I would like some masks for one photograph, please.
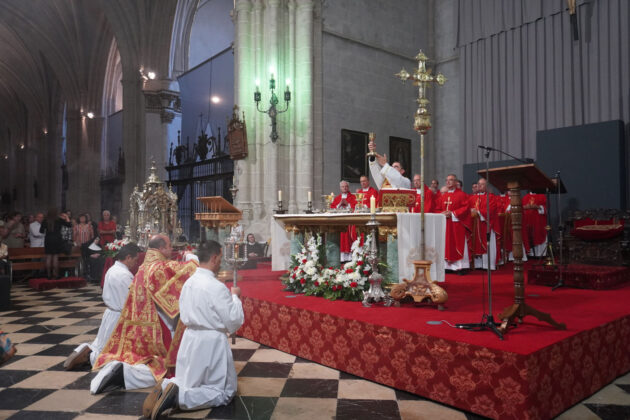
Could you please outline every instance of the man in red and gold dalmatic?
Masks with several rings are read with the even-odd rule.
[[[357,189],[356,193],[360,193],[364,195],[361,202],[356,204],[361,204],[367,208],[370,208],[370,199],[372,196],[375,197],[375,200],[377,207],[379,202],[379,195],[378,191],[374,188],[370,186],[369,178],[363,174],[360,178],[360,182],[361,188]]]
[[[490,226],[490,238],[489,242],[490,252],[490,264],[491,270],[496,270],[497,257],[499,250],[497,246],[501,228],[500,220],[498,216],[499,203],[501,199],[495,195],[487,192],[487,181],[482,178],[476,184],[476,193],[469,195],[469,203],[472,221],[471,222],[471,247],[475,268],[482,268],[487,269],[488,262],[487,255],[487,240],[486,236],[487,232],[486,220],[489,220]],[[489,199],[489,213],[487,204]]]
[[[356,203],[356,198],[349,190],[349,186],[348,182],[342,180],[340,183],[340,194],[336,196],[331,204],[331,209],[341,209],[350,211],[354,210]],[[357,238],[355,225],[349,225],[347,231],[340,233],[340,258],[341,262],[352,260],[351,248],[352,244]]]
[[[413,178],[413,185],[416,191],[416,198],[414,203],[409,210],[413,213],[421,213],[421,178],[419,174],[415,174]],[[430,213],[434,212],[435,203],[434,196],[433,192],[424,184],[424,191],[425,197],[424,208],[425,213]]]
[[[464,273],[470,266],[468,247],[467,243],[470,232],[470,213],[467,194],[460,189],[456,188],[456,176],[451,174],[446,177],[446,184],[447,190],[441,194],[436,204],[436,211],[440,212],[446,216],[446,226],[445,269]]]
[[[185,327],[178,321],[180,292],[185,282],[198,268],[198,261],[178,262],[170,260],[172,249],[170,239],[164,235],[156,235],[151,240],[143,263],[134,278],[126,301],[117,324],[108,341],[94,364],[93,369],[101,371],[92,379],[90,390],[93,395],[115,388],[135,389],[153,386],[167,374],[172,376],[178,349]],[[186,257],[195,260],[196,256],[189,253]]]
[[[524,245],[528,255],[538,256],[542,256],[546,249],[547,241],[547,232],[545,228],[547,224],[546,196],[543,194],[536,194],[530,192],[523,197],[522,201],[523,219],[522,236]]]

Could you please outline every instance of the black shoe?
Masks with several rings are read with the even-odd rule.
[[[120,388],[124,388],[125,384],[124,381],[123,364],[119,362],[102,380],[95,392],[95,394],[99,394],[103,392],[108,392]]]
[[[155,404],[151,413],[151,420],[157,420],[163,412],[170,408],[174,408],[176,405],[178,397],[178,387],[175,383],[171,382],[167,386]]]

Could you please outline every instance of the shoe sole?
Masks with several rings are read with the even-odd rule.
[[[173,383],[169,383],[162,393],[162,394],[155,404],[151,413],[151,420],[157,420],[161,414],[169,408],[174,407],[174,402],[169,401],[177,397],[177,394],[175,394],[178,390],[177,386]]]

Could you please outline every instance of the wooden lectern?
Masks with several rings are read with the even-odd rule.
[[[218,196],[213,196],[209,197],[198,197],[197,199],[201,202],[208,208],[208,212],[195,213],[195,220],[199,221],[203,227],[210,228],[222,228],[228,226],[236,226],[242,217],[242,212],[222,197]]]
[[[523,263],[522,228],[522,208],[521,189],[531,190],[554,189],[555,185],[534,163],[514,166],[495,168],[488,171],[489,182],[501,191],[509,191],[513,234],[514,277],[515,297],[514,304],[504,309],[498,317],[501,321],[500,331],[504,334],[516,318],[520,322],[526,315],[531,315],[542,321],[546,322],[559,329],[566,329],[566,324],[558,323],[548,314],[535,309],[525,303]],[[487,170],[479,170],[478,174],[485,178]]]

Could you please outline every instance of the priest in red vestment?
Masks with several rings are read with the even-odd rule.
[[[545,228],[547,224],[546,196],[543,194],[536,194],[530,192],[524,196],[522,200],[523,216],[523,243],[527,251],[528,255],[538,256],[542,256],[546,250],[547,240],[547,232]]]
[[[416,191],[416,198],[414,203],[409,210],[413,213],[421,213],[421,178],[419,174],[415,174],[413,178],[413,185]],[[430,213],[434,212],[434,208],[435,204],[433,192],[424,184],[424,191],[425,197],[424,208],[425,213]]]
[[[356,205],[356,198],[349,190],[349,185],[347,181],[340,181],[340,194],[336,196],[331,204],[331,209],[340,209],[349,211],[353,211]],[[352,244],[357,238],[355,225],[350,225],[346,232],[340,232],[340,260],[343,262],[350,261],[352,257],[351,248]]]
[[[144,261],[134,278],[130,287],[128,296],[117,324],[108,341],[93,365],[93,369],[101,371],[93,378],[90,389],[91,393],[97,394],[109,389],[120,387],[127,389],[145,388],[154,385],[174,368],[178,349],[185,328],[179,321],[179,297],[185,281],[194,273],[198,266],[198,261],[180,262],[169,260],[172,251],[171,242],[166,235],[156,235],[150,242]],[[193,259],[197,256],[187,255]]]
[[[378,191],[374,188],[370,186],[369,178],[363,174],[360,179],[361,188],[357,189],[355,193],[359,193],[363,194],[361,203],[357,202],[357,204],[361,204],[367,208],[371,207],[370,206],[370,198],[375,196],[375,201],[378,206],[379,200],[379,195]]]
[[[500,206],[501,199],[495,195],[487,192],[487,181],[482,178],[475,185],[476,193],[469,195],[469,203],[471,214],[471,249],[475,268],[482,268],[487,269],[488,264],[487,253],[487,228],[486,221],[489,220],[490,234],[489,242],[490,252],[490,266],[492,271],[496,269],[498,250],[498,240],[501,230],[500,220],[498,216],[498,210]]]
[[[470,212],[467,194],[460,189],[456,188],[456,176],[451,174],[446,177],[446,191],[440,195],[438,202],[436,204],[436,211],[440,212],[446,216],[446,236],[445,259],[445,269],[463,272],[470,267],[469,255],[467,242],[470,232]]]

